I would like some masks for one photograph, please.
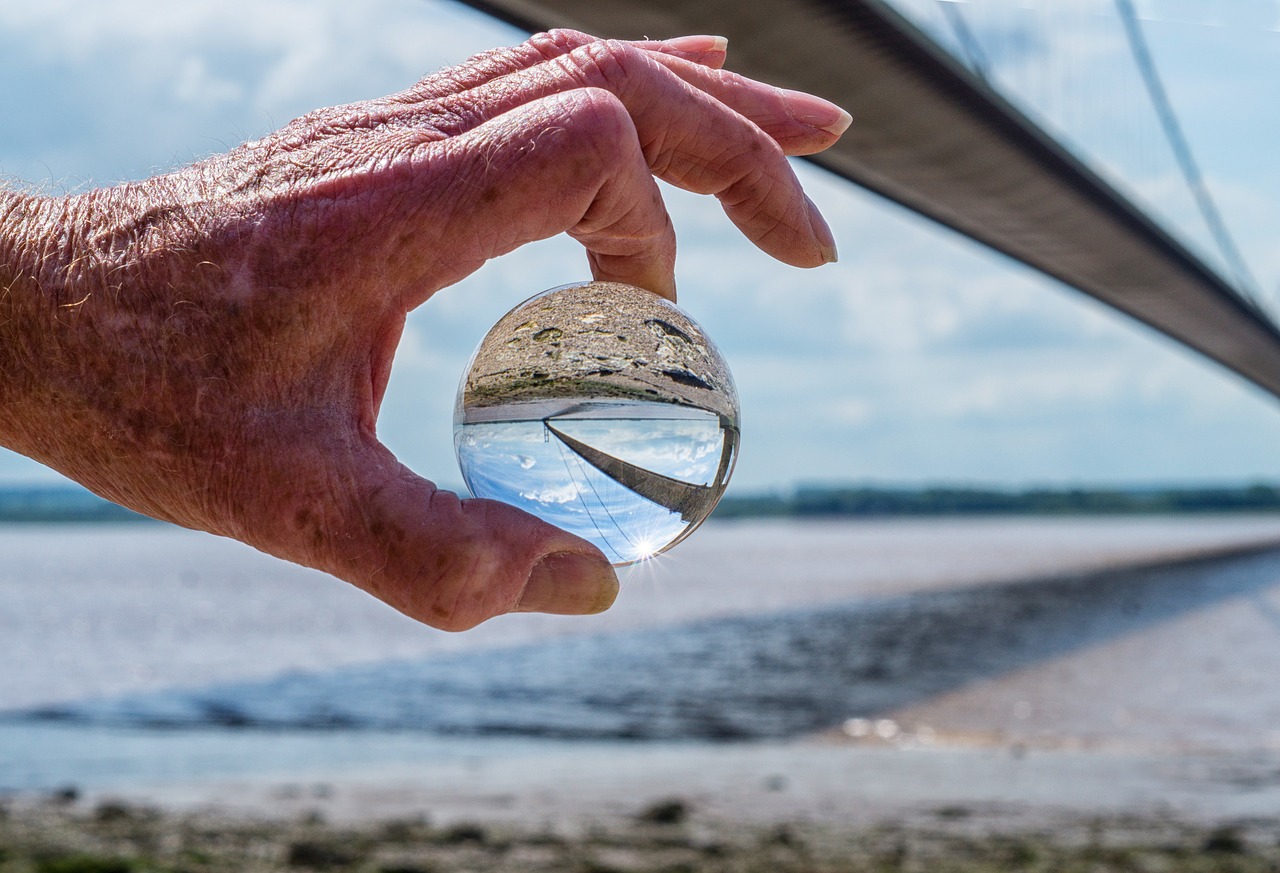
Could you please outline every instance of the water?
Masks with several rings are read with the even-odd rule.
[[[708,516],[724,492],[736,445],[715,412],[663,403],[597,401],[566,404],[520,403],[485,409],[489,420],[459,424],[454,439],[464,479],[473,494],[507,502],[594,543],[618,566],[650,558],[677,543]]]
[[[748,616],[722,617],[669,626],[573,637],[338,668],[32,707],[14,717],[36,723],[164,730],[217,727],[313,731],[417,732],[454,737],[536,737],[566,740],[763,740],[801,736],[839,725],[846,719],[891,714],[994,678],[1008,676],[1124,639],[1237,598],[1264,599],[1272,610],[1280,571],[1280,552],[1201,565],[1127,571],[915,594]],[[1264,663],[1232,669],[1232,682],[1255,698],[1249,706],[1230,704],[1269,727],[1280,715],[1280,699],[1267,693],[1280,651],[1273,637]],[[1202,688],[1196,700],[1179,704],[1182,712],[1218,709],[1232,695]],[[1228,745],[1240,724],[1227,714],[1218,743]],[[1110,733],[1120,732],[1105,704],[1100,719]],[[1112,666],[1113,679],[1136,672],[1121,662]],[[1177,697],[1192,687],[1176,683],[1167,690]],[[1244,650],[1246,640],[1222,641]]]
[[[1277,747],[1280,704],[1273,685],[1280,668],[1280,551],[1143,570],[1103,570],[1111,561],[1165,555],[1183,548],[1280,540],[1280,517],[1245,519],[1041,519],[796,523],[773,521],[712,523],[683,550],[623,571],[623,595],[613,611],[592,619],[513,614],[461,635],[432,631],[330,577],[278,562],[234,542],[158,526],[117,529],[41,525],[0,530],[0,790],[125,784],[380,766],[517,746],[536,756],[538,743],[648,743],[789,740],[836,729],[849,719],[892,720],[908,735],[933,737],[937,747],[978,743],[1235,751],[1249,754]]]

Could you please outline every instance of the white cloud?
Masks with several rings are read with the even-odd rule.
[[[329,0],[241,0],[164,3],[153,0],[113,0],[90,4],[61,0],[39,4],[0,0],[0,70],[25,86],[0,93],[0,110],[8,119],[30,119],[30,129],[15,124],[0,158],[1,169],[29,181],[79,179],[105,181],[142,176],[256,136],[310,109],[403,89],[425,74],[490,46],[519,39],[517,32],[449,3],[427,0],[375,0],[357,5]],[[79,138],[78,151],[49,154],[49,139]]]
[[[211,107],[221,103],[235,102],[243,97],[243,89],[240,83],[213,74],[209,69],[205,60],[198,57],[189,57],[183,61],[173,85],[173,95],[177,100],[203,107]]]
[[[571,481],[560,485],[547,487],[539,489],[519,492],[519,496],[527,500],[549,505],[561,505],[576,501],[580,498],[580,493],[577,485]]]

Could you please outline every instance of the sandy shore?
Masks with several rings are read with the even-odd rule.
[[[1062,815],[1012,828],[994,829],[968,806],[941,805],[914,819],[870,823],[772,815],[767,819],[721,818],[700,799],[670,796],[634,808],[626,817],[565,822],[549,807],[538,824],[505,818],[436,819],[423,810],[382,818],[363,815],[353,821],[332,821],[318,808],[297,813],[278,805],[269,816],[213,811],[180,811],[108,798],[91,802],[67,795],[0,806],[0,870],[45,873],[222,873],[311,870],[359,873],[539,873],[546,870],[573,873],[801,873],[879,873],[940,870],[961,873],[1016,870],[1103,873],[1139,871],[1264,873],[1280,864],[1274,818],[1203,826],[1171,815],[1095,814],[1085,817]],[[305,794],[313,804],[332,790],[316,787],[291,793],[286,801]],[[765,790],[786,794],[789,785],[779,783]]]

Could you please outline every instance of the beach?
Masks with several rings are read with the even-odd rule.
[[[96,873],[164,870],[237,871],[337,870],[377,873],[435,873],[439,871],[613,873],[632,871],[759,871],[851,873],[928,870],[980,873],[1011,870],[1044,870],[1099,873],[1141,870],[1250,873],[1274,870],[1280,855],[1272,827],[1261,823],[1200,828],[1169,819],[1094,819],[1058,823],[1051,829],[996,834],[968,826],[962,810],[940,808],[929,825],[895,824],[866,829],[798,822],[775,826],[708,821],[691,814],[678,799],[641,809],[629,822],[568,833],[553,826],[524,828],[473,821],[441,826],[422,815],[358,824],[333,824],[314,813],[292,821],[230,818],[215,814],[183,815],[109,800],[82,812],[57,804],[11,812],[0,818],[0,844],[6,848],[6,869]]]
[[[1250,869],[1273,860],[1280,796],[1280,641],[1280,517],[714,523],[664,561],[626,573],[619,605],[596,621],[513,615],[459,636],[425,630],[348,587],[216,539],[156,527],[117,538],[95,529],[0,530],[11,561],[0,581],[1,655],[20,668],[0,679],[0,776],[10,845],[26,845],[15,832],[53,834],[100,857],[141,858],[138,829],[171,834],[254,828],[262,869],[835,869],[910,869],[935,855],[1008,870],[1012,851],[1069,869]],[[365,847],[328,858],[289,848],[307,842]]]

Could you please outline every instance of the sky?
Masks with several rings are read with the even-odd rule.
[[[833,225],[841,262],[809,272],[776,264],[739,237],[713,200],[664,188],[681,247],[676,271],[682,305],[717,342],[733,369],[743,408],[742,451],[731,494],[819,483],[1042,485],[1127,485],[1280,480],[1280,401],[1089,299],[804,163],[796,163],[801,180]],[[0,0],[0,172],[14,183],[58,193],[145,177],[257,137],[311,109],[397,91],[426,73],[488,48],[520,41],[521,33],[446,0],[186,0],[106,0],[99,2]],[[1274,312],[1280,312],[1280,170],[1273,154],[1280,132],[1273,91],[1280,74],[1280,0],[1150,0],[1137,6],[1169,94],[1218,204]],[[987,0],[959,5],[987,52],[993,80],[1131,194],[1150,206],[1210,259],[1217,257],[1155,126],[1110,2]],[[471,352],[491,324],[525,297],[588,276],[581,248],[563,237],[524,247],[438,294],[412,315],[397,358],[378,430],[383,440],[418,473],[452,487],[462,482],[453,452],[452,410],[456,389]],[[2,453],[0,482],[56,482],[60,477],[29,460]],[[928,28],[939,28],[937,0],[901,0],[901,7]]]

